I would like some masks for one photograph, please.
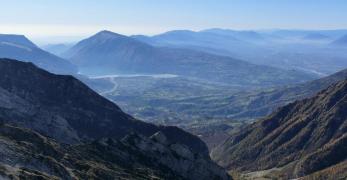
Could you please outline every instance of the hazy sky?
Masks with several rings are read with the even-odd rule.
[[[308,29],[338,29],[347,28],[347,0],[0,0],[1,7],[0,14],[0,33],[9,33],[24,34],[32,38],[41,39],[39,38],[67,36],[76,37],[90,35],[102,29],[106,29],[125,34],[154,34],[173,29],[186,29],[197,30],[216,27],[238,29],[269,29],[273,28]]]

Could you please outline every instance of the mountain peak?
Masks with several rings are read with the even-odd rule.
[[[106,30],[103,30],[99,32],[92,37],[104,38],[108,38],[106,39],[110,38],[114,38],[125,37],[123,38],[127,37],[127,36],[120,34],[110,31]]]
[[[18,45],[29,47],[38,47],[26,37],[24,35],[8,34],[0,34],[0,43],[12,43]]]
[[[196,35],[197,32],[189,30],[171,30],[173,31],[168,31],[161,34],[152,36],[152,37],[156,38],[161,37],[171,37],[178,38],[183,36],[185,38],[183,39],[190,37],[188,36]]]
[[[195,32],[191,30],[187,30],[181,29],[183,30],[175,30],[169,31],[163,34],[176,33],[195,33]]]
[[[21,60],[19,61],[31,62],[38,66],[47,70],[53,73],[66,74],[72,74],[78,71],[77,70],[76,67],[66,60],[54,55],[47,52],[41,49],[23,35],[4,34],[0,34],[0,58],[7,58]]]

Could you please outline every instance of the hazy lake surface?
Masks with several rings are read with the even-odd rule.
[[[95,76],[91,76],[88,78],[95,79],[111,78],[124,77],[144,77],[161,78],[173,78],[178,77],[178,75],[170,74],[112,74],[114,75],[109,75]]]

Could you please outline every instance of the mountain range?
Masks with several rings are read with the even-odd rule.
[[[305,40],[325,40],[330,39],[330,37],[326,35],[318,33],[311,33],[306,35],[302,38]]]
[[[65,74],[70,74],[77,73],[77,67],[73,65],[68,61],[57,56],[49,53],[41,49],[32,42],[22,35],[14,35],[0,34],[0,58],[9,58],[16,59],[27,62],[31,62],[40,67],[54,73]]]
[[[222,53],[224,48],[220,47],[227,47],[236,55],[238,50],[236,49],[249,48],[252,44],[248,42],[247,43],[247,39],[256,38],[261,38],[258,34],[252,31],[248,32],[231,31],[233,33],[223,33],[217,34],[224,30],[215,29],[201,31],[197,32],[188,30],[175,30],[152,36],[135,35],[131,37],[143,42],[157,46],[175,47],[182,48],[186,48],[206,51],[207,52],[216,52],[220,51]],[[235,36],[240,35],[240,38]]]
[[[42,49],[55,55],[59,56],[64,52],[65,52],[74,45],[70,43],[68,44],[60,43],[62,44],[50,44],[44,45],[43,44]]]
[[[280,177],[286,179],[302,177],[315,173],[313,176],[322,178],[335,179],[346,177],[347,155],[347,120],[346,107],[347,81],[343,80],[322,91],[313,97],[292,103],[279,109],[272,114],[246,127],[239,132],[233,135],[223,143],[213,150],[212,157],[221,165],[231,170],[237,170],[243,172],[256,172],[265,174],[273,178]]]
[[[219,55],[228,56],[244,60],[251,63],[275,67],[289,70],[293,69],[322,76],[331,74],[346,67],[346,55],[344,50],[331,46],[331,43],[342,36],[347,34],[347,30],[260,30],[249,31],[226,29],[221,29],[215,28],[199,31],[176,30],[152,36],[131,36],[137,39],[157,47],[169,47],[191,49]]]
[[[126,36],[108,31],[102,31],[70,47],[63,45],[49,45],[47,49],[60,57],[41,49],[23,35],[0,35],[0,179],[193,179],[332,179],[343,179],[347,177],[347,95],[347,70],[343,69],[347,55],[344,51],[345,30],[321,31],[298,30],[242,31],[223,29],[209,29],[196,32],[185,30],[172,31],[153,36]]]
[[[107,31],[102,31],[93,36],[78,43],[64,54],[64,57],[68,59],[74,64],[78,66],[81,73],[87,75],[133,74],[170,74],[191,77],[229,84],[240,85],[246,85],[269,86],[289,84],[311,80],[316,77],[309,73],[304,73],[297,71],[284,70],[260,65],[256,65],[243,61],[224,56],[219,56],[198,51],[185,49],[157,47],[141,42],[133,38],[114,33]]]

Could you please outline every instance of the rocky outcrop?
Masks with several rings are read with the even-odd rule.
[[[4,124],[0,126],[0,177],[12,179],[19,178],[26,179],[30,178],[51,179],[122,179],[189,179],[193,180],[198,179],[204,180],[217,179],[226,180],[230,179],[226,172],[208,158],[197,153],[192,152],[187,146],[175,143],[171,144],[163,133],[159,132],[150,137],[148,137],[134,133],[128,135],[120,140],[114,140],[106,138],[88,143],[76,145],[64,145],[30,130]]]

